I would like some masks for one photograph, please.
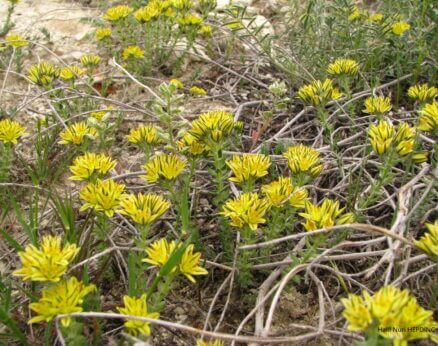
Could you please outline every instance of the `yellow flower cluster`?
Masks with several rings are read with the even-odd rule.
[[[140,177],[144,179],[149,183],[156,183],[159,179],[172,180],[176,178],[181,174],[184,169],[186,165],[186,161],[178,156],[174,154],[161,154],[154,157],[148,162],[144,166],[145,172],[146,170],[146,175]]]
[[[190,155],[200,155],[206,151],[207,151],[207,149],[206,145],[202,144],[203,143],[198,142],[194,136],[187,132],[186,132],[182,138],[178,142],[178,148],[183,152],[187,151]]]
[[[122,314],[132,316],[143,317],[152,319],[156,319],[159,317],[159,313],[155,312],[149,312],[147,305],[147,297],[144,293],[140,298],[138,298],[127,296],[123,296],[124,307],[117,307],[117,310]],[[128,320],[123,324],[129,334],[136,336],[139,334],[148,336],[151,332],[150,327],[150,323],[142,321],[136,320]]]
[[[307,221],[303,224],[304,228],[308,231],[313,231],[318,229],[322,229],[328,227],[350,223],[354,220],[354,215],[351,213],[344,213],[345,208],[340,208],[339,201],[334,201],[330,199],[324,199],[322,203],[319,205],[314,204],[308,201],[305,204],[305,212],[298,214],[301,216]]]
[[[73,176],[69,178],[70,180],[83,181],[94,181],[97,179],[101,179],[111,170],[116,166],[117,162],[113,160],[108,156],[104,154],[97,154],[88,152],[83,155],[76,158],[74,161],[72,166],[70,166],[70,171],[72,172]]]
[[[29,320],[29,324],[45,321],[49,322],[54,319],[57,315],[75,313],[83,311],[82,305],[85,297],[97,289],[94,285],[87,285],[73,277],[69,278],[69,279],[61,281],[54,286],[42,290],[42,296],[38,302],[32,303],[29,306],[31,310],[37,313],[37,315]],[[61,318],[61,324],[67,328],[71,322],[71,317]]]
[[[327,71],[329,74],[336,75],[343,75],[356,76],[359,71],[359,65],[355,60],[349,59],[336,59],[335,61],[328,66]]]
[[[206,90],[202,88],[197,86],[194,86],[190,88],[189,91],[192,95],[199,96],[205,96],[207,95],[207,91]]]
[[[144,194],[140,193],[136,195],[130,195],[123,199],[120,204],[121,209],[119,212],[121,214],[129,216],[135,223],[142,225],[149,225],[155,221],[167,211],[171,204],[169,202],[159,195],[153,194]]]
[[[145,52],[139,47],[137,46],[127,46],[129,47],[125,48],[122,54],[124,60],[132,60],[139,59],[143,57]]]
[[[316,150],[312,148],[306,146],[302,144],[289,147],[283,155],[288,161],[288,165],[291,171],[296,174],[301,173],[307,174],[313,177],[318,176],[321,172],[323,168],[320,157],[320,153]]]
[[[408,23],[404,21],[401,21],[394,23],[391,28],[393,33],[398,36],[400,36],[404,34],[405,32],[411,28],[411,25]]]
[[[2,119],[4,120],[0,120],[0,140],[3,144],[7,144],[9,143],[13,144],[17,144],[20,137],[27,135],[26,130],[25,128],[21,126],[18,122],[8,119]]]
[[[78,66],[74,65],[70,66],[68,66],[61,69],[60,72],[60,77],[65,80],[74,80],[78,78],[83,75],[84,71],[83,69]]]
[[[173,270],[176,274],[182,273],[189,281],[193,283],[197,282],[193,276],[203,275],[207,275],[209,272],[199,265],[200,261],[201,253],[197,252],[194,252],[194,244],[189,244],[185,249],[180,262]],[[149,246],[146,250],[148,257],[142,260],[143,262],[160,267],[165,265],[177,247],[175,241],[168,243],[167,239],[163,238],[156,241]]]
[[[136,128],[131,130],[127,138],[129,142],[142,146],[145,145],[150,145],[152,146],[160,143],[161,141],[156,127],[150,124],[144,125],[142,124]]]
[[[365,108],[363,112],[380,116],[390,111],[392,107],[390,98],[382,96],[377,96],[379,97],[370,97],[365,100]]]
[[[288,177],[279,177],[277,180],[270,183],[262,186],[261,190],[272,207],[282,207],[287,201],[293,208],[303,208],[308,198],[308,193],[306,189],[302,189],[294,187],[290,178]]]
[[[21,277],[25,280],[58,282],[65,273],[70,263],[78,253],[80,249],[74,244],[66,244],[63,248],[61,244],[62,242],[61,237],[55,236],[44,236],[38,247],[31,245],[26,246],[25,250],[18,253],[23,267],[15,271],[12,275]]]
[[[340,299],[345,308],[343,315],[346,319],[348,323],[348,329],[352,331],[366,331],[375,326],[380,336],[388,339],[392,339],[395,345],[407,345],[409,341],[424,339],[430,337],[433,333],[426,330],[437,328],[438,324],[433,317],[433,312],[424,309],[417,303],[416,298],[412,296],[408,290],[401,290],[391,285],[380,288],[372,297],[367,291],[363,291],[362,296],[351,294],[346,298]],[[418,329],[414,327],[423,327]]]
[[[375,124],[371,125],[368,131],[368,138],[373,149],[377,154],[382,155],[388,152],[388,150],[393,149],[401,156],[405,156],[413,151],[415,139],[415,129],[411,127],[406,123],[402,122],[401,121],[396,132],[394,126],[388,121],[380,120],[377,125]]]
[[[28,77],[30,81],[38,85],[45,86],[51,84],[55,79],[59,77],[60,71],[57,67],[52,64],[48,62],[42,62],[38,64],[31,66],[28,71]]]
[[[189,14],[183,15],[179,17],[178,22],[180,25],[185,26],[199,26],[203,23],[203,19],[198,14],[190,13]]]
[[[297,96],[305,102],[315,107],[320,106],[324,106],[330,101],[339,99],[343,94],[339,90],[333,86],[333,81],[330,79],[325,79],[323,82],[319,80],[314,81],[310,84],[301,87],[298,91]]]
[[[264,215],[270,207],[270,202],[266,199],[261,199],[257,193],[244,193],[236,198],[227,201],[223,207],[221,214],[231,219],[231,225],[240,228],[247,226],[254,231],[257,229],[258,225],[266,222]]]
[[[233,182],[242,183],[249,180],[254,180],[262,177],[268,175],[268,170],[271,164],[269,156],[264,155],[260,154],[243,154],[242,156],[238,155],[234,155],[232,159],[226,162],[228,166],[232,171],[235,176],[228,179]]]
[[[112,33],[112,29],[110,28],[100,28],[96,30],[95,34],[95,38],[99,41],[105,40],[106,39],[110,37]]]
[[[80,198],[85,202],[79,211],[84,211],[88,209],[92,209],[96,212],[102,212],[108,217],[112,217],[115,212],[120,212],[121,206],[121,202],[126,198],[125,189],[125,185],[116,183],[113,179],[103,181],[98,179],[96,183],[90,183],[81,189],[80,194]]]
[[[129,14],[133,12],[133,8],[130,7],[125,5],[120,5],[113,7],[109,8],[103,17],[103,19],[104,19],[111,22],[116,22],[127,17]]]
[[[18,34],[8,34],[10,35],[6,36],[6,44],[13,47],[20,47],[27,46],[29,43],[27,39],[26,39],[22,36]]]
[[[413,99],[421,103],[432,101],[436,96],[438,92],[438,89],[435,87],[429,87],[429,85],[425,83],[426,84],[420,84],[412,86],[408,89],[408,96]]]
[[[81,56],[80,61],[81,64],[86,68],[90,70],[92,70],[101,62],[101,58],[97,55],[93,54],[87,54],[89,55],[85,55]]]
[[[427,223],[426,226],[429,231],[425,234],[418,240],[414,242],[416,246],[422,250],[432,258],[438,258],[438,219],[433,224]]]
[[[427,104],[419,111],[420,116],[418,120],[418,129],[425,132],[433,132],[438,130],[438,102],[434,101],[433,103]]]
[[[97,130],[94,128],[89,126],[84,122],[79,122],[69,126],[66,129],[60,133],[61,141],[57,142],[60,144],[71,144],[80,145],[84,143],[85,139],[89,139],[93,140],[97,134]]]

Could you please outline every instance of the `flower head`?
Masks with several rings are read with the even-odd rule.
[[[20,47],[27,46],[29,43],[27,39],[26,39],[22,36],[18,34],[8,34],[10,35],[6,36],[6,44],[13,47]]]
[[[148,162],[143,166],[146,171],[146,175],[142,176],[148,183],[156,183],[159,179],[172,180],[178,177],[183,171],[186,165],[186,161],[174,154],[162,154],[154,157]]]
[[[13,276],[23,277],[23,280],[42,281],[58,282],[67,269],[70,263],[78,253],[80,249],[74,244],[67,244],[64,246],[61,245],[62,241],[60,236],[44,236],[41,241],[38,247],[30,244],[26,246],[25,250],[18,253],[23,267],[13,272]]]
[[[212,35],[212,26],[210,25],[201,25],[201,26],[198,31],[198,34],[202,35],[207,37]]]
[[[194,244],[189,244],[185,250],[178,268],[181,273],[190,281],[195,284],[196,281],[193,276],[204,275],[208,274],[207,270],[199,265],[201,253],[197,252],[194,253]]]
[[[189,13],[187,14],[182,16],[178,18],[178,23],[182,26],[199,26],[203,23],[203,19],[198,14],[194,13]]]
[[[314,177],[318,176],[321,172],[323,168],[320,157],[320,153],[316,150],[310,147],[301,144],[293,146],[289,147],[283,155],[288,161],[288,165],[291,171],[296,174],[301,173],[309,174]]]
[[[144,52],[140,47],[136,46],[127,46],[129,47],[125,48],[122,54],[124,60],[133,60],[142,58],[144,56]]]
[[[353,6],[350,10],[349,8],[349,13],[348,20],[349,22],[353,22],[360,19],[362,15],[358,7],[357,6]]]
[[[69,126],[62,132],[60,133],[61,141],[57,142],[60,144],[72,144],[79,145],[83,143],[86,138],[90,139],[94,139],[97,133],[96,129],[87,125],[85,122],[79,122]]]
[[[307,201],[305,205],[305,212],[298,214],[307,220],[303,224],[304,228],[308,231],[312,231],[332,226],[346,224],[354,220],[353,214],[344,212],[344,208],[340,208],[339,201],[334,201],[330,199],[324,199],[320,206]]]
[[[47,62],[42,62],[38,64],[31,66],[28,71],[28,78],[35,84],[43,86],[51,84],[55,79],[59,77],[59,73],[60,73],[59,69],[52,64]]]
[[[349,59],[336,59],[334,62],[329,65],[327,71],[329,74],[336,75],[347,75],[352,76],[356,75],[359,71],[359,65],[355,60]]]
[[[242,156],[238,155],[234,155],[231,160],[227,161],[226,163],[230,168],[235,176],[229,179],[230,181],[240,183],[247,181],[251,179],[256,179],[264,176],[268,174],[268,170],[271,164],[269,156],[264,155],[260,154],[243,154]]]
[[[223,207],[221,214],[231,219],[231,225],[238,228],[242,228],[247,225],[248,225],[250,229],[255,231],[260,223],[265,223],[264,215],[271,205],[267,199],[260,199],[257,193],[243,193],[237,198],[227,201]]]
[[[375,12],[377,13],[370,14],[369,16],[369,20],[373,22],[377,22],[375,23],[382,21],[382,20],[384,17],[385,16],[381,13]]]
[[[141,23],[145,23],[156,19],[162,14],[165,9],[165,1],[162,1],[152,0],[145,6],[137,10],[134,14],[135,19],[139,22]]]
[[[156,241],[149,246],[146,250],[148,257],[143,259],[142,262],[148,263],[152,265],[160,267],[164,266],[171,255],[174,251],[176,247],[175,241],[169,242],[164,238]]]
[[[265,185],[263,185],[261,189],[266,198],[273,207],[279,207],[283,205],[289,201],[289,204],[295,208],[303,208],[307,199],[308,195],[307,190],[303,189],[299,189],[293,186],[291,178],[285,177],[281,177],[277,179],[277,180]]]
[[[395,133],[393,125],[388,121],[382,121],[379,121],[377,125],[373,124],[370,127],[368,131],[368,137],[370,141],[372,147],[375,152],[380,155],[385,154],[392,144],[394,137],[394,133]]]
[[[143,225],[148,225],[155,221],[161,216],[168,210],[170,206],[170,202],[169,202],[159,195],[153,194],[144,194],[140,193],[136,195],[130,195],[123,200],[120,205],[121,207],[120,214],[126,215],[130,217],[135,223]]]
[[[365,109],[362,111],[369,114],[379,115],[382,115],[390,111],[392,107],[390,98],[381,96],[377,96],[379,97],[370,97],[365,100]]]
[[[353,331],[360,331],[367,330],[372,323],[372,317],[368,307],[366,303],[362,297],[353,294],[349,294],[348,298],[342,298],[341,302],[344,306],[344,311],[342,315],[348,322],[348,330]]]
[[[136,128],[131,130],[127,138],[129,142],[142,146],[145,145],[150,145],[152,146],[160,143],[161,141],[156,127],[150,124],[144,125],[142,124]]]
[[[99,180],[95,183],[90,183],[80,190],[80,199],[85,202],[80,211],[86,210],[90,208],[97,212],[103,212],[106,216],[111,217],[113,216],[115,212],[119,212],[121,208],[121,202],[127,197],[124,193],[125,185],[116,183],[113,179],[103,181]]]
[[[159,313],[155,312],[148,312],[147,301],[147,297],[144,293],[140,298],[125,296],[123,298],[124,303],[124,307],[117,307],[117,309],[121,314],[140,317],[144,317],[153,319],[157,319],[159,317]],[[127,320],[124,324],[124,326],[128,332],[130,334],[135,336],[139,334],[146,335],[150,335],[151,332],[150,327],[150,323],[148,322],[137,320]]]
[[[177,89],[183,89],[184,87],[184,85],[182,81],[178,79],[174,79],[170,80],[169,84],[173,84]]]
[[[19,124],[18,122],[8,119],[2,119],[4,120],[0,120],[0,142],[2,142],[5,144],[9,143],[13,144],[17,144],[19,138],[26,135],[26,129]]]
[[[192,136],[199,142],[208,146],[208,147],[219,142],[230,135],[238,125],[238,122],[235,122],[232,114],[225,111],[213,111],[201,114],[198,119],[194,120],[188,133]]]
[[[69,178],[70,180],[85,181],[93,181],[97,178],[101,179],[111,170],[115,167],[117,162],[113,160],[108,156],[104,154],[97,154],[88,152],[83,155],[76,158],[74,161],[72,166],[70,166],[70,171],[72,172],[73,176]]]
[[[112,29],[110,28],[100,28],[95,31],[95,37],[98,41],[102,41],[110,37],[112,33]]]
[[[86,55],[83,55],[80,59],[80,63],[86,68],[90,70],[92,70],[100,63],[101,59],[98,55],[90,54]]]
[[[401,21],[394,23],[391,28],[393,33],[398,36],[400,36],[404,34],[405,32],[411,28],[411,25],[408,23],[404,21]]]
[[[199,96],[205,96],[207,95],[207,91],[206,90],[202,88],[197,86],[194,86],[190,88],[189,91],[192,95]]]
[[[102,18],[111,22],[116,22],[122,19],[127,17],[129,14],[133,12],[133,8],[130,7],[125,5],[118,5],[120,6],[110,7]]]
[[[395,149],[399,155],[404,156],[412,152],[414,147],[415,128],[410,127],[407,123],[401,122],[398,126],[397,131],[394,138]]]
[[[85,297],[90,293],[96,290],[95,285],[87,285],[82,282],[78,281],[75,277],[71,277],[56,284],[56,285],[42,290],[42,296],[38,302],[32,303],[29,306],[31,310],[37,313],[38,315],[29,320],[29,324],[44,321],[48,322],[54,319],[57,315],[75,313],[83,311],[82,305]],[[61,324],[67,328],[71,322],[71,317],[61,318]]]
[[[419,101],[420,103],[432,101],[438,93],[438,89],[435,87],[431,87],[430,88],[428,84],[416,84],[418,85],[411,86],[408,90],[408,96],[413,99]]]
[[[61,69],[60,72],[60,77],[65,80],[74,80],[80,77],[84,72],[79,66],[73,65],[72,66],[68,66]]]
[[[438,258],[438,219],[432,224],[427,222],[426,226],[429,231],[423,235],[420,239],[414,242],[415,245],[431,257],[433,258],[436,257]]]
[[[342,95],[338,88],[334,88],[332,79],[325,79],[323,82],[319,80],[314,81],[310,84],[306,85],[302,87],[298,90],[297,96],[305,102],[315,107],[320,106],[324,106],[330,101],[339,99]]]
[[[419,112],[420,116],[418,122],[418,129],[425,132],[432,132],[437,130],[438,128],[438,102],[434,101],[433,103],[426,104]]]
[[[183,152],[187,152],[191,155],[200,155],[204,153],[207,149],[206,145],[203,144],[196,140],[194,136],[187,132],[186,132],[182,138],[178,142],[178,148]]]

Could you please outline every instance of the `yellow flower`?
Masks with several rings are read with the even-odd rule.
[[[88,55],[83,55],[80,59],[81,64],[85,67],[91,70],[95,68],[100,63],[101,59],[98,55],[90,54]]]
[[[289,147],[283,155],[288,161],[288,165],[290,169],[293,173],[304,173],[309,174],[314,177],[318,176],[321,172],[323,168],[320,158],[320,153],[316,150],[312,148],[306,146],[302,144]]]
[[[184,86],[183,82],[178,79],[174,79],[170,80],[169,84],[173,84],[177,89],[183,89],[184,87]]]
[[[90,127],[84,122],[79,122],[69,126],[63,132],[59,133],[62,140],[57,143],[62,144],[72,144],[79,145],[83,143],[86,138],[92,139],[96,136],[97,132],[95,128]]]
[[[333,81],[330,79],[326,79],[322,82],[319,80],[314,81],[310,84],[306,85],[302,87],[298,90],[297,96],[305,102],[311,105],[316,106],[325,106],[329,101],[339,99],[343,95],[338,88],[333,87]]]
[[[414,242],[415,245],[431,257],[438,257],[438,219],[433,223],[435,224],[427,223],[426,225],[428,232],[423,235],[420,239]]]
[[[9,143],[13,144],[17,144],[19,138],[23,136],[27,135],[26,130],[25,128],[21,126],[18,122],[8,119],[2,119],[4,120],[0,120],[0,142],[3,142],[5,144]]]
[[[74,244],[66,244],[63,248],[61,245],[61,237],[57,236],[44,236],[41,241],[39,247],[30,244],[26,246],[25,250],[18,253],[23,267],[13,272],[13,276],[23,277],[23,280],[42,281],[58,282],[63,274],[64,275],[70,263],[78,253],[80,249]]]
[[[192,95],[199,96],[205,96],[207,95],[207,91],[200,87],[194,86],[190,88],[189,91]]]
[[[379,121],[377,125],[373,124],[370,127],[368,131],[368,137],[370,141],[372,147],[375,152],[380,155],[386,153],[391,146],[394,139],[394,133],[395,133],[393,125],[388,121]]]
[[[100,28],[95,31],[95,38],[99,41],[105,40],[107,38],[111,36],[112,32],[111,28]]]
[[[156,19],[162,14],[165,9],[167,9],[164,1],[158,1],[155,0],[151,1],[145,6],[137,10],[134,14],[135,19],[139,22],[141,23],[145,23]]]
[[[134,144],[141,145],[155,145],[160,143],[161,141],[156,127],[150,124],[144,125],[142,124],[136,128],[131,130],[127,137],[128,141]]]
[[[44,321],[48,322],[52,320],[58,315],[82,312],[83,310],[82,305],[85,297],[90,293],[96,290],[95,285],[86,285],[82,282],[78,281],[75,277],[71,277],[56,284],[56,285],[42,290],[42,296],[38,302],[32,303],[29,306],[31,310],[37,313],[38,315],[29,320],[29,324],[36,323]],[[71,317],[61,318],[61,323],[64,327],[68,327],[71,322]]]
[[[395,35],[399,36],[403,35],[405,31],[409,30],[411,27],[409,23],[402,21],[401,21],[394,23],[392,26],[392,31]]]
[[[106,216],[111,217],[113,216],[115,212],[120,212],[121,202],[127,197],[124,193],[125,185],[116,183],[111,179],[104,181],[99,180],[95,183],[90,183],[80,190],[80,199],[85,202],[79,211],[84,211],[90,208],[97,212],[103,212]]]
[[[79,181],[92,181],[98,178],[102,178],[111,170],[115,167],[117,162],[104,154],[97,154],[88,152],[83,155],[76,158],[74,161],[72,166],[70,166],[70,170],[73,175],[68,179]]]
[[[219,142],[223,139],[231,134],[235,128],[239,127],[239,122],[235,122],[232,114],[225,111],[210,111],[210,112],[201,114],[198,119],[194,120],[192,123],[192,127],[189,131],[189,134],[193,136],[197,141],[210,147],[212,145]]]
[[[39,64],[31,66],[28,71],[28,78],[34,83],[38,85],[42,85],[43,86],[51,84],[55,79],[59,77],[59,73],[60,73],[59,69],[52,64],[47,62],[42,62]]]
[[[178,19],[178,23],[183,26],[198,26],[202,24],[203,23],[203,19],[198,14],[194,13],[190,13],[182,16]]]
[[[153,194],[144,194],[140,193],[136,195],[130,195],[122,201],[120,205],[121,207],[120,214],[126,215],[130,217],[135,223],[142,225],[148,225],[152,223],[156,220],[166,212],[170,206],[170,202],[169,202],[159,195]]]
[[[414,147],[415,129],[411,127],[406,123],[400,122],[396,133],[394,138],[394,142],[396,150],[399,155],[404,156],[412,152]]]
[[[435,87],[431,87],[430,88],[428,84],[416,84],[418,85],[411,86],[408,90],[408,96],[413,99],[419,101],[420,103],[432,101],[435,97],[437,95],[438,89]]]
[[[434,101],[433,103],[427,104],[419,111],[420,116],[418,120],[418,129],[425,132],[429,132],[436,131],[438,128],[438,102]]]
[[[303,208],[308,197],[308,192],[304,189],[299,189],[293,186],[291,179],[287,177],[281,177],[277,179],[277,180],[265,185],[263,185],[261,189],[266,198],[269,202],[271,206],[275,207],[279,207],[283,205],[287,202],[294,208]]]
[[[240,183],[250,180],[259,178],[264,176],[268,174],[268,170],[271,164],[269,156],[264,155],[260,154],[243,154],[242,156],[238,155],[234,155],[231,160],[227,161],[226,163],[233,173],[234,177],[229,178],[230,181]]]
[[[65,80],[73,80],[79,78],[84,72],[80,67],[73,65],[71,66],[65,67],[60,70],[60,77]]]
[[[350,13],[348,17],[348,21],[351,22],[355,21],[361,18],[361,14],[359,8],[356,6],[355,6],[348,12]]]
[[[372,323],[372,317],[367,305],[362,297],[353,294],[349,294],[348,299],[344,298],[341,299],[341,302],[344,306],[344,311],[342,315],[347,320],[348,324],[348,330],[353,331],[363,331],[367,330]]]
[[[198,31],[199,34],[205,36],[211,36],[212,32],[212,28],[211,25],[202,25]]]
[[[6,44],[10,46],[17,47],[21,47],[26,46],[30,43],[24,37],[18,34],[8,34],[10,35],[6,36]]]
[[[206,341],[199,339],[198,338],[196,346],[224,346],[224,342],[218,339],[213,341]]]
[[[421,151],[417,152],[414,152],[412,156],[412,159],[414,163],[421,163],[426,162],[428,161],[429,153],[426,151]]]
[[[132,59],[132,60],[141,58],[144,56],[144,52],[140,47],[136,46],[127,46],[129,47],[125,48],[122,54],[124,60],[128,60]]]
[[[149,246],[146,250],[148,257],[143,259],[142,258],[142,262],[148,263],[152,265],[160,267],[164,266],[171,255],[174,251],[176,247],[175,241],[168,243],[167,239],[163,238],[156,241]]]
[[[392,107],[390,98],[381,96],[377,96],[379,97],[370,97],[365,100],[365,109],[362,111],[365,113],[377,115],[382,115],[390,111]]]
[[[393,286],[386,286],[378,290],[372,298],[367,292],[363,292],[366,301],[372,316],[379,320],[380,324],[384,324],[390,315],[398,312],[409,300],[409,290],[401,290]]]
[[[106,13],[103,17],[103,19],[113,22],[118,21],[121,19],[126,18],[132,11],[133,13],[133,8],[130,7],[125,5],[120,5],[118,6],[112,7],[108,9]]]
[[[207,147],[203,144],[197,141],[194,136],[187,132],[188,133],[185,133],[181,140],[178,141],[178,147],[182,152],[187,151],[189,154],[194,155],[200,155],[206,151],[207,151]]]
[[[203,268],[199,265],[201,253],[197,252],[193,253],[194,245],[190,243],[185,250],[178,268],[180,273],[182,273],[187,279],[193,283],[197,282],[196,281],[193,276],[204,275],[208,274],[207,270]]]
[[[159,313],[155,312],[148,312],[147,303],[147,297],[145,293],[139,298],[124,296],[123,299],[124,303],[124,307],[117,307],[117,309],[121,314],[133,316],[142,317],[153,319],[157,319],[159,317]],[[136,320],[128,320],[124,323],[124,327],[127,329],[128,333],[135,336],[139,334],[146,335],[150,335],[151,332],[150,327],[150,323],[148,322]]]
[[[186,165],[186,161],[180,158],[174,154],[163,154],[156,156],[144,165],[144,168],[147,174],[141,177],[149,183],[154,183],[161,179],[172,180],[178,177],[183,171]]]
[[[298,214],[307,220],[302,224],[307,231],[312,231],[332,226],[346,224],[354,220],[353,214],[344,212],[344,208],[340,208],[339,201],[334,201],[330,199],[324,199],[320,205],[316,205],[308,201],[306,202],[305,207],[305,212]]]
[[[104,110],[93,112],[90,113],[89,116],[94,119],[98,122],[100,122],[107,119],[108,117],[106,116],[110,113],[109,112],[113,110],[113,106],[109,106]]]
[[[372,13],[374,14],[370,14],[369,19],[373,22],[378,22],[382,21],[382,20],[384,17],[385,16],[381,13]]]
[[[242,228],[247,225],[248,225],[251,230],[255,231],[260,223],[265,223],[264,215],[271,205],[267,199],[260,199],[256,193],[244,193],[232,200],[228,200],[223,207],[221,214],[231,219],[231,225],[238,228]]]
[[[349,59],[336,59],[334,62],[329,65],[327,71],[329,74],[336,75],[348,75],[352,76],[356,75],[359,71],[359,65],[355,60]]]

